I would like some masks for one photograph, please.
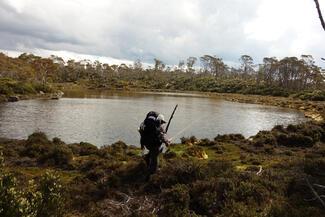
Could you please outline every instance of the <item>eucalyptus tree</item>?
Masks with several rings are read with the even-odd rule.
[[[266,57],[263,59],[262,72],[263,76],[263,80],[266,84],[271,85],[275,84],[274,83],[278,78],[279,77],[278,62],[277,58],[273,57]]]
[[[184,60],[180,60],[178,64],[178,70],[182,72],[184,72],[185,68],[185,61]]]
[[[194,73],[195,71],[193,68],[193,67],[195,64],[197,60],[197,58],[195,57],[188,57],[186,62],[187,68],[187,72],[190,73]]]
[[[227,70],[227,66],[226,65],[221,58],[219,58],[215,56],[207,55],[205,55],[199,58],[203,67],[203,71],[206,73],[208,72],[216,77],[220,77],[225,74]]]
[[[162,63],[164,62],[156,58],[154,58],[154,69],[156,72],[159,71],[163,71],[166,65],[164,64],[166,63]]]
[[[245,76],[248,75],[250,75],[254,73],[254,62],[252,57],[248,55],[242,55],[240,59],[239,60],[241,64],[241,68]]]

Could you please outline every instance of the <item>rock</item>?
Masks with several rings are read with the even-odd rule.
[[[305,117],[309,118],[317,122],[321,122],[324,121],[324,120],[321,114],[320,114],[313,112],[305,112]]]
[[[42,91],[39,91],[40,96],[41,95],[42,95],[46,94]]]
[[[8,102],[15,102],[19,101],[19,97],[17,96],[9,96],[8,98]]]
[[[53,94],[52,93],[51,99],[56,100],[60,99],[64,94],[62,91],[59,91],[57,92]]]

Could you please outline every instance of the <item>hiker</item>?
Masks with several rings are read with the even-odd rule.
[[[149,175],[153,174],[156,172],[158,165],[158,157],[162,147],[162,144],[165,143],[167,147],[171,143],[167,138],[165,131],[163,126],[166,122],[163,115],[158,113],[154,111],[150,111],[146,116],[145,120],[141,124],[139,130],[141,137],[140,142],[142,150],[147,149],[149,150],[149,153],[145,154],[144,157],[148,169]]]

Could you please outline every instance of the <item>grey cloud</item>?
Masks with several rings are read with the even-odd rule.
[[[58,31],[54,26],[49,26],[40,19],[35,18],[29,14],[21,13],[17,12],[14,8],[9,5],[2,2],[0,5],[0,32],[2,36],[6,34],[10,35],[19,40],[15,41],[19,44],[25,44],[31,46],[35,45],[39,45],[41,40],[44,43],[50,42],[51,43],[55,43],[82,44],[81,40]],[[41,47],[46,47],[45,45]]]
[[[297,37],[296,33],[271,44],[248,37],[245,31],[245,25],[256,18],[259,5],[264,1],[258,0],[243,1],[239,0],[180,0],[176,1],[170,0],[142,0],[106,1],[97,0],[89,1],[76,0],[70,1],[61,0],[49,1],[30,0],[27,5],[23,0],[0,1],[0,49],[18,50],[22,47],[31,48],[41,48],[51,50],[63,50],[100,56],[107,56],[116,58],[133,60],[138,59],[149,62],[155,57],[163,60],[168,64],[176,64],[181,59],[185,59],[189,56],[200,56],[206,54],[217,55],[230,62],[236,62],[241,54],[249,54],[259,61],[265,56],[283,55],[290,54],[283,49],[290,49],[290,38]],[[8,2],[16,2],[24,5],[18,9]],[[314,46],[309,48],[319,54],[321,49]]]

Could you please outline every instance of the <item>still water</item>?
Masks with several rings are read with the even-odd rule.
[[[287,124],[305,121],[304,115],[300,112],[293,110],[261,105],[235,103],[201,95],[162,93],[106,92],[91,91],[86,93],[74,92],[66,93],[64,98],[57,100],[27,100],[14,103],[0,103],[0,137],[23,139],[35,131],[44,131],[50,138],[57,137],[68,143],[84,141],[92,143],[98,146],[105,145],[121,140],[128,144],[139,145],[139,137],[137,129],[148,111],[154,110],[163,113],[166,119],[168,119],[175,105],[179,105],[178,109],[170,126],[169,136],[174,138],[174,142],[179,142],[180,137],[194,135],[199,138],[214,138],[217,134],[240,133],[247,137],[255,134],[260,130],[267,130],[278,124]]]

